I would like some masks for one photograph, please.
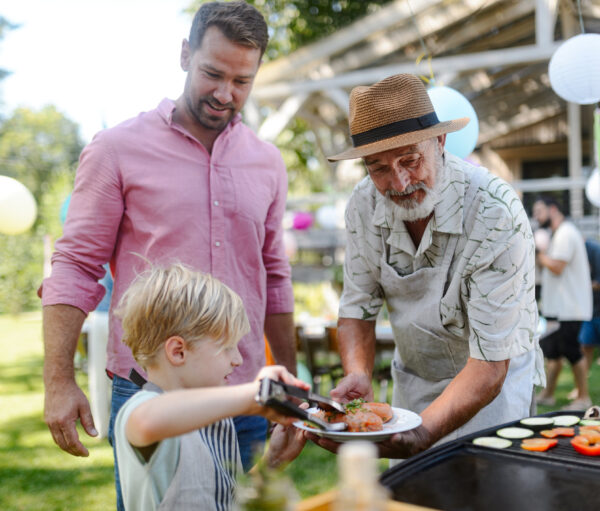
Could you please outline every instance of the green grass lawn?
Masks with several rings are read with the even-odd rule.
[[[93,439],[80,432],[90,452],[89,458],[77,458],[63,452],[55,445],[43,420],[43,393],[42,376],[43,350],[41,338],[41,313],[29,313],[18,317],[0,316],[0,347],[2,355],[0,362],[0,511],[26,510],[45,511],[82,510],[89,511],[114,509],[113,459],[111,449],[106,439]],[[336,456],[309,443],[301,454],[286,470],[302,498],[323,492],[333,487],[337,479]],[[567,405],[566,394],[572,389],[572,375],[567,366],[561,375],[557,392],[557,407],[540,407],[539,414]],[[590,390],[594,403],[600,403],[600,366],[594,364],[590,377]],[[78,371],[78,379],[83,389],[87,390],[86,374]],[[387,466],[383,459],[380,464],[381,471]]]
[[[86,458],[77,458],[65,453],[56,446],[43,420],[43,385],[42,381],[43,347],[41,337],[41,313],[32,313],[14,317],[0,315],[0,416],[0,511],[58,511],[75,510],[96,511],[114,509],[115,494],[113,478],[113,461],[112,450],[106,439],[89,438],[79,427],[80,436],[91,454]],[[333,487],[337,479],[336,456],[310,443],[286,470],[302,497],[318,494]],[[83,389],[87,392],[87,379],[85,374],[79,371],[78,380]]]

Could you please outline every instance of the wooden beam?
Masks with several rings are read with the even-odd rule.
[[[557,0],[536,0],[535,21],[536,44],[539,46],[543,46],[552,43],[554,39],[554,29],[557,17]]]
[[[252,95],[258,99],[271,99],[277,97],[287,97],[296,93],[321,91],[333,88],[344,88],[373,83],[397,73],[408,73],[429,75],[429,70],[423,60],[419,65],[412,61],[356,71],[325,79],[295,82],[281,82],[263,86],[255,85]],[[557,42],[543,48],[533,45],[502,49],[469,54],[456,55],[434,59],[431,63],[432,68],[435,73],[450,71],[456,72],[497,67],[510,65],[549,60],[556,49],[560,46],[561,42]]]
[[[518,3],[513,9],[494,11],[494,16],[487,17],[484,24],[470,19],[474,13],[483,7],[487,10],[498,4],[503,5],[507,0],[477,1],[454,3],[422,10],[414,16],[414,20],[386,32],[373,35],[360,47],[353,49],[338,57],[332,57],[331,63],[325,67],[333,74],[343,73],[350,70],[364,67],[411,44],[418,45],[419,41],[419,35],[425,39],[449,26],[464,21],[461,33],[456,35],[463,39],[464,33],[468,32],[472,38],[481,36],[481,32],[499,24],[498,18],[508,17],[521,16],[525,13],[533,11],[533,0],[525,0]],[[453,43],[456,48],[462,44],[461,40],[453,38]],[[427,47],[431,54],[437,53],[436,48]]]
[[[273,142],[276,138],[285,128],[289,122],[298,112],[308,97],[308,93],[300,93],[287,98],[280,108],[265,119],[258,132],[259,137],[265,140]]]
[[[514,131],[536,124],[554,116],[561,112],[564,108],[560,101],[550,101],[544,100],[544,97],[552,98],[551,94],[547,94],[538,99],[538,103],[534,105],[521,104],[517,101],[514,108],[515,114],[505,120],[497,119],[493,119],[493,122],[485,118],[479,118],[480,130],[480,134],[478,138],[478,145],[486,143]]]

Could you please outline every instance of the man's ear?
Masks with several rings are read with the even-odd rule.
[[[178,336],[172,336],[165,341],[165,345],[164,347],[166,356],[168,360],[172,365],[179,366],[183,364],[185,360],[186,354],[186,341],[182,338]]]
[[[183,71],[188,72],[189,70],[191,59],[191,51],[189,43],[186,39],[182,39],[182,44],[180,58],[180,65]]]
[[[447,134],[445,133],[441,135],[440,135],[437,137],[439,146],[441,151],[443,152],[445,144]]]

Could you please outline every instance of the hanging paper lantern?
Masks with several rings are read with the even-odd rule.
[[[336,206],[332,205],[324,205],[319,208],[316,213],[316,219],[322,228],[327,229],[333,229],[337,227],[337,219],[338,215],[337,211]]]
[[[443,86],[435,86],[428,89],[428,93],[438,117],[441,122],[464,117],[470,117],[470,122],[462,129],[452,133],[448,133],[446,139],[445,149],[449,152],[461,158],[466,158],[475,148],[479,134],[479,125],[477,115],[473,107],[467,99],[459,92],[454,89]]]
[[[596,207],[600,207],[600,172],[598,168],[595,168],[592,172],[586,184],[585,191],[586,196],[589,201]]]
[[[549,64],[549,77],[552,88],[556,94],[567,101],[579,104],[590,104],[600,101],[600,34],[580,34],[565,41],[554,53]]]
[[[23,233],[32,227],[37,215],[37,208],[35,200],[30,191],[22,184],[16,180],[6,176],[0,176],[0,233],[12,235]]]

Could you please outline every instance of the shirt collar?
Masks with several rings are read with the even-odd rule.
[[[443,173],[444,184],[441,199],[434,207],[434,214],[425,231],[418,252],[415,247],[403,221],[395,217],[391,219],[392,225],[388,225],[385,213],[385,198],[380,192],[376,191],[375,200],[375,206],[372,220],[373,226],[390,229],[390,235],[386,243],[413,255],[424,252],[432,243],[434,233],[461,234],[463,230],[463,222],[465,175],[461,167],[462,160],[446,152]]]

